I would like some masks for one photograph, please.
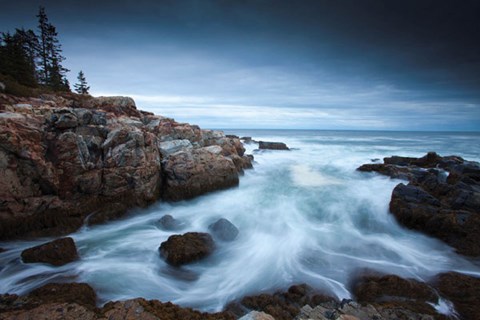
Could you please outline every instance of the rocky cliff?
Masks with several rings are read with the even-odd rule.
[[[127,209],[137,206],[143,207],[161,198],[168,200],[182,200],[212,191],[237,185],[242,170],[251,167],[252,157],[244,155],[244,149],[239,139],[225,136],[221,131],[203,130],[195,125],[180,123],[168,118],[137,110],[133,99],[125,97],[103,97],[95,98],[70,94],[66,96],[44,95],[39,98],[19,98],[0,94],[0,191],[0,238],[4,239],[22,236],[33,236],[69,233],[81,226],[87,217],[90,223],[101,222],[123,214]]]

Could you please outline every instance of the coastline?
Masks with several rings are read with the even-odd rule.
[[[208,156],[208,157],[205,161],[204,157],[200,162],[201,163],[210,163],[213,161],[218,161],[222,163],[226,162],[220,157],[216,157],[217,156],[216,155],[222,154],[222,155],[222,157],[229,157],[224,155],[222,153],[229,153],[230,158],[233,154],[233,156],[237,155],[240,157],[244,156],[239,154],[243,153],[242,152],[240,147],[235,139],[235,137],[233,142],[228,140],[233,138],[228,138],[227,140],[225,136],[216,135],[216,133],[208,131],[200,131],[202,136],[203,146],[198,145],[198,149],[205,148],[205,144],[209,144],[206,148],[213,146],[219,146],[220,148],[221,149],[215,148],[212,149],[214,150],[209,150],[213,148],[211,148],[204,153],[203,150],[199,156],[200,160],[204,155]],[[285,302],[285,300],[289,300],[283,296],[281,295],[285,293],[280,293],[276,295],[277,299],[273,298],[273,302],[266,303],[252,302],[247,305],[252,309],[256,309],[260,311],[264,311],[268,313],[267,311],[272,309],[271,308],[267,307],[272,305],[272,303],[276,305],[283,305],[281,304],[280,304],[278,298],[281,301]],[[197,129],[196,128],[189,125],[181,124],[177,124],[176,123],[177,127],[182,127],[181,132],[180,134],[178,131],[174,133],[175,137],[176,138],[184,138],[185,131],[184,130],[186,126],[188,128],[192,130],[187,130],[188,134],[192,134],[193,131],[193,139],[191,135],[190,138],[192,140],[186,139],[172,139],[174,140],[188,140],[193,145],[192,141],[197,143],[201,140],[194,140],[199,138],[195,137],[195,133]],[[342,315],[341,310],[339,310],[345,308],[345,303],[343,303],[343,307],[341,301],[336,301],[335,303],[331,302],[336,300],[334,298],[330,298],[325,300],[328,300],[326,301],[321,301],[319,305],[323,308],[328,305],[321,305],[321,303],[330,303],[329,307],[330,306],[332,307],[330,311],[333,312],[332,310],[337,310],[338,316]],[[13,313],[7,316],[8,317],[9,316],[18,315],[18,312],[37,312],[35,311],[29,311],[31,310],[35,310],[38,306],[32,309],[28,309],[33,305],[27,303],[23,305],[21,304],[16,304],[20,306],[20,309],[15,310],[16,309],[9,310],[8,308],[2,309]],[[234,169],[237,173],[237,178],[239,172],[245,168],[243,167],[248,167],[248,165],[244,165],[242,162],[240,165],[235,165],[233,158],[231,161],[234,165],[233,167],[229,165],[227,169],[228,170],[222,169],[223,170],[229,173],[229,174],[225,176],[229,176],[230,173],[231,175]],[[135,112],[133,111],[136,109],[129,108],[132,106],[128,106],[126,110],[122,110],[120,114],[116,114],[115,113],[116,111],[111,109],[115,109],[115,105],[108,104],[103,106],[104,107],[111,110],[112,114],[115,114],[115,116],[119,116],[121,117],[125,115],[125,113]],[[227,185],[222,184],[216,185],[220,187],[208,188],[207,188],[205,192],[211,191],[214,190],[222,189],[228,186],[235,186],[238,182],[238,180],[234,179],[233,178],[233,182],[228,182]],[[143,309],[149,309],[144,306],[146,305],[151,305],[152,303],[157,306],[157,302],[141,302],[137,301],[132,304],[133,305],[137,307],[140,305]],[[131,307],[132,306],[128,307],[128,302],[124,302],[120,304],[119,308],[123,311],[120,312],[126,312],[128,313]],[[404,297],[405,293],[396,293],[398,294],[397,298],[399,298],[396,300],[409,299],[417,299],[417,297],[413,298],[408,296]],[[191,194],[192,195],[202,194],[203,192],[198,193],[197,191],[192,191],[194,192],[185,192],[185,196],[182,196],[182,198],[191,198]],[[297,301],[293,300],[297,305],[298,310],[299,310],[304,307],[299,305],[303,302],[297,302],[300,301],[306,302],[307,301],[303,298],[302,298]],[[196,180],[196,182],[199,181],[206,181],[206,183],[209,187],[216,184],[212,184],[210,180],[206,179],[202,180],[201,178],[200,180]],[[166,120],[162,117],[161,121],[165,120],[165,121],[175,127],[175,123],[174,121],[170,119]],[[372,304],[379,303],[376,301],[377,297],[373,297],[375,298],[368,298],[373,300],[367,300],[363,302],[365,302],[374,303]],[[290,308],[287,303],[286,305],[278,307],[280,310],[284,310],[284,309],[288,310]],[[19,112],[22,113],[24,112],[24,106],[20,107],[15,107],[13,111],[19,111],[15,109],[16,108],[17,108],[22,111]],[[12,297],[8,298],[11,299],[13,305],[14,305],[18,302],[15,302],[17,298],[13,299]],[[149,310],[154,314],[156,313],[154,312],[164,312],[158,310],[164,310],[160,308],[156,311],[152,311],[153,309]],[[46,304],[44,305],[52,303],[51,302],[42,301],[39,305]],[[135,204],[133,205],[142,205],[143,200],[139,201],[141,202],[134,202]],[[112,303],[108,305],[109,310],[112,310],[116,307],[112,307]],[[174,160],[171,166],[175,167],[175,163],[176,164],[180,162]],[[303,309],[304,313],[310,314],[311,310],[304,310]],[[60,130],[64,130],[66,129],[68,130],[72,127],[68,127],[66,128],[60,128]],[[76,302],[74,301],[69,301],[66,303],[71,303],[76,304]],[[134,122],[133,127],[137,125],[139,125],[138,122]],[[98,221],[104,221],[109,219],[98,219]],[[222,315],[216,315],[219,317],[226,317],[228,316]],[[102,317],[104,316],[106,311],[101,311],[100,313],[104,312],[103,313]],[[175,173],[176,175],[178,170],[173,170],[170,172],[177,172]],[[181,159],[180,163],[185,163],[185,161]],[[15,117],[11,117],[8,119],[14,119],[17,117],[13,116]],[[95,317],[99,316],[98,315],[95,310]],[[28,109],[27,114],[32,109],[27,108]],[[107,136],[105,140],[106,142],[108,139],[108,133]],[[194,158],[196,156],[191,152],[189,153],[191,153]],[[357,312],[360,307],[360,306],[356,309],[354,308]],[[153,115],[146,115],[147,117],[151,117]],[[209,154],[214,154],[215,156],[215,157],[213,157]],[[380,286],[387,286],[384,284],[380,284]],[[208,317],[205,315],[203,315],[199,317]],[[120,135],[118,139],[123,139]],[[222,140],[221,144],[217,141]],[[262,299],[267,298],[264,296],[262,296]],[[196,316],[191,315],[192,319]],[[107,142],[107,147],[110,148],[110,147]],[[126,143],[121,143],[117,145],[125,144]],[[174,182],[171,178],[169,181]],[[142,316],[146,316],[144,315],[138,315],[139,317]],[[129,123],[128,125],[129,127],[132,123]],[[249,300],[255,301],[255,299],[251,299]],[[111,139],[112,142],[116,139]],[[275,297],[275,294],[273,294],[272,297]],[[424,304],[426,303],[424,302],[419,302]],[[401,306],[401,307],[406,308],[405,306]],[[50,311],[53,312],[54,308]],[[59,128],[53,128],[55,130]],[[216,141],[213,144],[212,141]],[[162,164],[164,163],[160,163],[160,167]],[[212,174],[208,174],[209,177]],[[175,192],[176,195],[179,192]],[[3,299],[7,299],[4,296]],[[30,298],[24,298],[28,300]],[[58,304],[58,301],[54,302]],[[25,307],[25,309],[21,309],[21,308]],[[361,312],[364,312],[363,308]],[[275,317],[279,319],[279,316]],[[175,160],[174,156],[172,159]],[[311,304],[315,304],[313,303],[310,301]],[[129,140],[127,139],[127,144]],[[147,203],[150,201],[148,199]],[[467,282],[471,280],[466,280]],[[303,297],[301,294],[299,296]],[[284,298],[279,298],[280,296]],[[411,310],[410,310],[412,312],[416,312]],[[205,136],[207,137],[205,140]],[[168,140],[168,141],[172,141],[172,140]],[[164,176],[162,176],[163,180]],[[176,199],[174,200],[178,200],[180,199]],[[212,316],[216,317],[215,315]],[[160,150],[159,153],[161,153]],[[292,290],[295,291],[295,289]],[[379,312],[378,309],[377,312]],[[33,106],[32,108],[33,111]],[[213,151],[215,152],[210,152]],[[167,174],[168,176],[168,171]],[[61,302],[64,303],[66,302]]]

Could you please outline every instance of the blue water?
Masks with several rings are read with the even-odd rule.
[[[0,291],[21,294],[52,281],[86,281],[96,289],[101,302],[138,297],[168,301],[209,311],[222,309],[226,303],[246,295],[286,288],[292,284],[305,282],[339,298],[351,297],[348,285],[352,275],[359,270],[370,269],[425,280],[441,272],[452,270],[480,276],[480,262],[457,255],[452,248],[435,239],[399,226],[387,210],[392,190],[400,181],[370,173],[361,173],[354,170],[362,164],[391,155],[422,156],[429,151],[435,151],[442,155],[458,155],[470,160],[480,161],[480,133],[463,133],[315,131],[229,130],[225,133],[252,137],[257,140],[284,141],[293,151],[255,151],[257,144],[246,145],[247,152],[255,154],[255,168],[242,175],[239,187],[202,196],[193,200],[170,204],[160,202],[145,210],[134,211],[129,217],[106,225],[83,228],[72,235],[79,249],[81,260],[58,268],[40,264],[22,264],[19,258],[21,250],[48,240],[2,242],[0,246],[9,250],[0,254]],[[174,233],[161,230],[156,221],[166,213],[185,222],[184,228],[176,233],[192,231],[207,232],[209,224],[222,217],[231,221],[240,231],[239,237],[232,243],[217,242],[215,253],[206,260],[179,268],[170,267],[159,257],[158,246]]]

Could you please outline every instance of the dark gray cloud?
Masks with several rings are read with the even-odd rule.
[[[350,0],[334,1],[312,0],[295,1],[255,0],[235,1],[231,0],[97,1],[0,1],[1,30],[8,30],[20,26],[35,27],[35,14],[40,4],[45,6],[51,21],[57,26],[67,58],[66,64],[72,71],[72,82],[78,69],[84,70],[95,94],[130,94],[136,97],[139,105],[188,121],[196,121],[205,126],[232,127],[248,126],[329,128],[461,130],[480,130],[480,17],[480,1],[444,1],[410,0],[396,1]]]

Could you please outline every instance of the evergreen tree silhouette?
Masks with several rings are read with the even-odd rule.
[[[90,88],[87,84],[85,76],[82,70],[78,74],[77,78],[78,82],[74,86],[76,92],[80,94],[87,94],[90,92],[88,92]]]

